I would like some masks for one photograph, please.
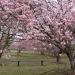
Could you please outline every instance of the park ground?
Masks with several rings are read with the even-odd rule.
[[[60,59],[60,63],[56,63],[56,58],[54,57],[52,57],[48,55],[42,55],[34,53],[35,54],[31,53],[22,53],[19,55],[16,54],[16,52],[11,53],[11,51],[8,55],[10,54],[10,57],[6,58],[6,56],[1,59],[0,62],[2,62],[2,66],[0,66],[0,75],[65,75],[67,70],[71,69],[70,68],[68,60],[66,56],[66,55],[63,54]],[[44,62],[43,65],[41,65],[41,60],[45,61]],[[21,61],[20,62],[19,66],[16,65],[18,65],[17,61]]]

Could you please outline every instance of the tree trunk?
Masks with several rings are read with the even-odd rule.
[[[2,53],[0,53],[0,59],[2,57]]]
[[[2,60],[1,62],[2,55],[3,53],[1,51],[0,56],[0,66],[2,66]]]
[[[60,59],[59,53],[56,57],[56,60],[58,64]]]
[[[71,53],[67,53],[68,59],[69,57],[70,66],[72,70],[75,70],[75,54],[74,54],[70,52]]]
[[[75,70],[75,58],[73,59],[74,58],[69,58],[70,63],[72,71],[73,70]]]
[[[44,51],[41,51],[41,55],[44,55]]]

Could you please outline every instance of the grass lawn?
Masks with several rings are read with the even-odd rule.
[[[52,57],[50,57],[46,55],[44,56],[39,54],[25,53],[20,54],[17,58],[16,52],[14,55],[12,52],[11,57],[10,59],[3,59],[5,58],[1,59],[2,61],[5,65],[4,66],[0,66],[0,75],[64,75],[64,70],[65,72],[68,68],[69,70],[69,65],[67,57],[65,55],[61,57],[60,62],[59,64],[56,63],[56,59]],[[17,60],[18,60],[22,61],[20,62],[20,66],[18,68],[17,64]],[[42,66],[41,67],[41,62],[39,61],[43,60],[44,61],[44,65]]]

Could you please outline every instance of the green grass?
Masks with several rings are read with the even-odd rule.
[[[38,54],[26,53],[22,53],[18,56],[17,57],[16,53],[13,53],[12,52],[11,57],[10,59],[6,59],[4,58],[0,60],[2,60],[1,63],[2,61],[5,65],[0,67],[0,75],[64,75],[64,73],[68,68],[69,70],[69,65],[67,57],[65,55],[61,57],[60,62],[60,64],[58,64],[56,63],[56,59],[54,57],[50,57],[46,55],[45,56]],[[20,62],[20,66],[18,68],[17,64],[17,59],[18,60],[22,61]],[[40,61],[43,60],[44,61],[44,65],[42,67]],[[14,62],[15,60],[16,62]]]

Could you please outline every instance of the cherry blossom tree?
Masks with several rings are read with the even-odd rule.
[[[34,37],[43,35],[43,37],[42,41],[46,42],[52,45],[55,45],[58,49],[59,47],[59,52],[63,52],[64,53],[68,56],[72,70],[73,69],[75,68],[75,58],[74,58],[75,56],[74,51],[72,47],[72,42],[74,39],[73,33],[74,34],[72,30],[74,25],[72,22],[74,21],[74,18],[72,14],[72,10],[74,9],[74,1],[72,0],[52,0],[54,1],[50,0],[27,0],[29,1],[25,0],[24,1],[16,0],[14,1],[17,2],[17,3],[15,3],[16,10],[15,8],[15,12],[19,15],[18,16],[21,21],[24,21],[24,26],[28,27],[27,28],[27,32],[28,30],[29,32],[27,39],[30,39],[32,36],[32,38]],[[16,6],[16,5],[17,4],[18,4],[17,7]]]
[[[4,25],[8,27],[8,32],[7,30],[5,31],[4,29],[5,32],[9,34],[9,30],[11,30],[12,34],[14,33],[16,34],[16,38],[20,36],[24,36],[23,37],[19,39],[29,39],[27,40],[32,39],[40,36],[44,37],[41,40],[42,41],[45,43],[46,43],[56,46],[58,49],[59,47],[59,52],[65,53],[68,57],[70,62],[71,68],[71,69],[75,69],[75,56],[74,49],[72,47],[72,43],[75,38],[74,37],[74,31],[73,27],[75,27],[74,24],[75,21],[73,12],[72,12],[74,8],[75,3],[74,0],[1,0],[0,3],[1,13],[0,11],[1,15],[0,22],[1,23],[0,26],[2,27]],[[1,37],[2,35],[2,30],[3,30],[1,27]],[[6,40],[6,37],[5,37],[4,36],[5,40]],[[3,28],[6,29],[6,28],[7,27]],[[21,35],[20,33],[21,31]],[[40,40],[40,38],[38,39]],[[6,36],[6,33],[5,35]],[[3,40],[3,37],[2,38]],[[4,42],[3,43],[4,45]],[[2,46],[2,43],[1,44]]]
[[[25,22],[23,22],[25,17],[20,17],[24,15],[21,15],[21,12],[18,13],[18,6],[16,5],[15,4],[14,0],[10,1],[12,0],[8,0],[4,1],[6,0],[1,0],[0,3],[0,59],[4,51],[4,49],[6,49],[10,46],[13,41],[15,41],[16,38],[19,37],[26,31],[25,26],[25,24],[24,26]]]
[[[74,21],[73,14],[72,16],[72,11],[74,8],[74,4],[73,0],[54,0],[56,1],[52,0],[54,1],[50,0],[42,0],[44,1],[40,0],[36,0],[35,2],[34,0],[32,4],[30,4],[31,10],[33,10],[33,12],[35,19],[34,23],[33,28],[37,30],[44,35],[44,42],[47,41],[45,42],[52,43],[50,44],[57,46],[55,47],[59,48],[60,51],[58,52],[62,52],[65,53],[68,57],[70,62],[71,68],[71,69],[75,69],[75,56],[74,49],[72,47],[72,41],[74,40],[73,31],[72,33],[71,28],[75,25],[71,22]]]

